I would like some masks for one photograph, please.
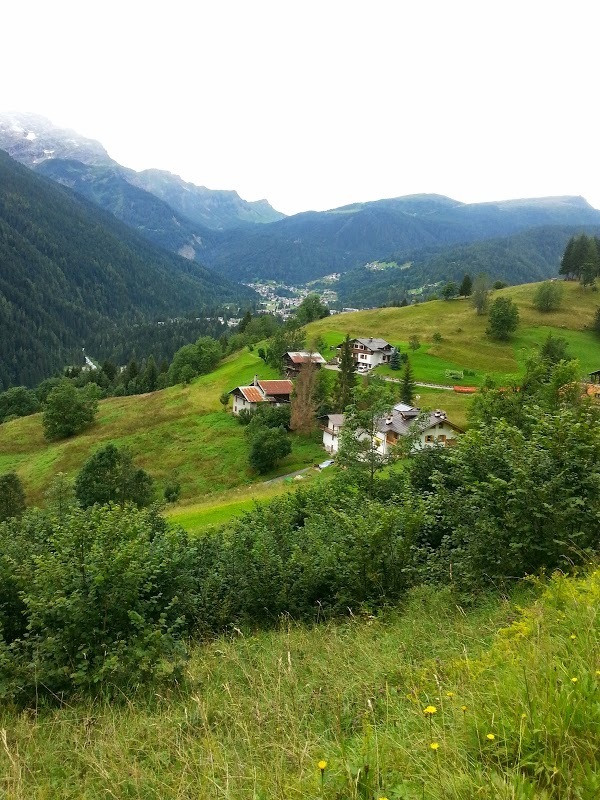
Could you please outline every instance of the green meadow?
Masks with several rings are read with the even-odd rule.
[[[160,491],[167,481],[176,478],[182,485],[181,503],[171,512],[191,525],[214,524],[252,506],[253,498],[262,492],[275,493],[286,490],[286,485],[262,488],[263,480],[292,473],[321,461],[324,456],[318,432],[311,438],[293,436],[293,449],[273,473],[263,477],[252,473],[247,464],[247,444],[241,427],[219,404],[220,393],[251,381],[255,373],[264,378],[278,377],[255,353],[246,350],[226,359],[213,373],[200,377],[187,386],[176,386],[151,394],[102,400],[96,423],[81,435],[68,440],[48,443],[43,438],[40,414],[0,425],[0,472],[16,470],[24,483],[29,503],[41,503],[48,486],[59,471],[73,477],[91,452],[110,441],[131,448],[135,462],[155,477]],[[536,284],[507,288],[495,294],[512,296],[519,308],[522,323],[510,343],[491,342],[485,335],[487,317],[478,317],[467,300],[437,301],[401,308],[386,308],[332,316],[308,325],[308,341],[320,335],[329,347],[339,344],[346,335],[383,337],[409,354],[416,380],[432,383],[478,385],[488,373],[501,382],[522,375],[526,359],[550,333],[566,338],[573,355],[579,359],[582,375],[600,366],[600,341],[589,328],[600,299],[598,293],[567,282],[562,310],[551,314],[539,314],[531,303]],[[465,427],[470,396],[418,387],[418,402],[422,407],[443,408],[458,426]],[[460,381],[447,377],[447,370],[470,371]],[[415,351],[409,350],[408,341],[415,334],[422,345]],[[378,368],[379,373],[399,377],[393,370]],[[432,340],[436,332],[443,338],[437,343]],[[199,507],[197,512],[190,511],[191,504]]]
[[[511,597],[487,596],[474,605],[465,604],[448,589],[419,588],[409,593],[402,607],[373,616],[357,608],[347,620],[307,626],[282,618],[278,630],[262,632],[239,628],[194,648],[182,684],[173,688],[140,693],[114,701],[83,701],[21,713],[5,705],[0,710],[0,796],[9,800],[104,800],[111,798],[143,800],[305,800],[590,800],[600,797],[600,703],[600,656],[597,611],[600,598],[600,572],[577,578],[561,576],[520,589]]]
[[[590,329],[596,309],[600,304],[600,295],[591,289],[584,289],[577,283],[564,283],[565,292],[561,311],[543,314],[534,309],[533,296],[538,284],[529,284],[495,291],[491,297],[510,296],[518,306],[520,315],[519,328],[509,342],[501,343],[490,340],[485,334],[487,316],[477,316],[468,299],[441,300],[400,308],[384,308],[332,316],[311,324],[308,328],[310,338],[321,336],[328,346],[339,344],[345,336],[381,337],[408,353],[416,379],[425,382],[458,385],[479,385],[487,374],[500,381],[516,378],[523,373],[526,356],[538,347],[550,333],[567,339],[573,356],[580,360],[582,375],[600,367],[600,339]],[[446,376],[448,370],[473,373],[456,380]],[[410,350],[409,339],[415,335],[421,343],[417,350]],[[399,374],[381,366],[376,372],[393,376]],[[442,337],[438,344],[434,340],[434,333]]]

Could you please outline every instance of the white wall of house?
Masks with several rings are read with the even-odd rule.
[[[332,432],[329,430],[323,430],[323,445],[326,451],[334,454],[338,452],[339,446],[339,432]]]
[[[233,395],[233,408],[232,410],[234,415],[238,415],[242,409],[252,410],[252,411],[256,409],[257,405],[256,403],[251,403],[244,398],[237,395]]]
[[[353,351],[355,361],[357,365],[365,365],[370,369],[371,369],[381,364],[389,362],[389,355],[379,351],[372,351],[357,349]]]

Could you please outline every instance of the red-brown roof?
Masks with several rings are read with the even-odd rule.
[[[286,354],[294,364],[298,364],[309,363],[309,362],[317,364],[325,364],[326,362],[320,353],[314,352],[311,353],[307,351],[291,351]]]
[[[293,390],[293,384],[291,380],[260,380],[258,382],[261,389],[268,395],[290,395]]]
[[[253,403],[265,402],[265,398],[261,392],[257,387],[253,386],[241,386],[237,388],[242,392],[242,393],[245,398],[248,402]]]

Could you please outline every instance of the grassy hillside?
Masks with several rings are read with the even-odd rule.
[[[376,618],[357,614],[344,623],[304,627],[282,619],[280,632],[258,633],[238,630],[196,649],[188,666],[187,682],[177,691],[121,699],[122,703],[82,703],[20,715],[4,705],[0,711],[2,796],[14,800],[94,800],[104,798],[263,800],[315,798],[326,800],[474,800],[594,800],[600,793],[598,737],[600,660],[597,613],[600,596],[600,571],[579,579],[557,576],[546,586],[508,600],[490,598],[475,608],[462,608],[449,591],[415,590],[402,609]]]
[[[522,372],[526,355],[545,339],[549,332],[567,338],[573,355],[579,359],[583,374],[600,367],[600,340],[589,329],[596,309],[600,304],[600,295],[575,283],[566,283],[562,310],[544,315],[534,308],[532,300],[538,284],[511,287],[493,293],[493,297],[510,296],[520,308],[520,326],[509,343],[498,343],[486,338],[487,316],[478,317],[468,300],[437,301],[401,308],[386,308],[332,316],[311,324],[309,328],[309,336],[321,335],[329,345],[338,344],[345,335],[383,337],[408,353],[417,379],[422,381],[470,385],[478,385],[486,374],[505,380]],[[447,379],[446,370],[472,370],[474,375],[465,375],[463,380]],[[419,338],[422,347],[415,351],[409,350],[408,341],[413,334]],[[437,331],[443,338],[439,344],[434,343],[433,336]]]
[[[150,395],[108,399],[100,403],[98,421],[88,432],[68,441],[48,443],[43,438],[40,414],[0,425],[0,472],[16,469],[23,480],[30,502],[39,503],[54,475],[60,471],[73,476],[85,460],[97,447],[110,441],[131,447],[136,463],[149,471],[161,485],[172,476],[181,481],[183,506],[169,510],[176,520],[193,529],[223,521],[253,505],[254,500],[287,490],[288,484],[262,487],[263,478],[251,473],[246,464],[248,447],[241,428],[231,416],[223,412],[218,399],[221,392],[251,381],[254,374],[267,378],[276,376],[255,354],[246,351],[230,358],[213,373],[200,378],[187,387],[176,386]],[[494,343],[485,337],[486,317],[477,317],[467,300],[439,301],[403,308],[389,308],[333,316],[309,325],[309,336],[322,335],[329,344],[338,344],[345,335],[382,336],[408,352],[418,381],[478,385],[487,373],[502,381],[519,374],[527,356],[551,332],[566,338],[584,373],[600,367],[600,340],[585,327],[591,323],[600,295],[577,284],[566,284],[562,311],[542,315],[531,306],[536,285],[515,286],[496,293],[513,297],[521,312],[521,326],[509,344]],[[450,392],[418,388],[418,402],[422,407],[443,408],[460,427],[466,426],[469,397]],[[289,473],[323,459],[320,438],[317,433],[312,441],[294,436],[292,452],[268,478]],[[408,338],[415,333],[423,344],[416,352],[408,350]],[[472,370],[459,381],[447,378],[448,370]],[[436,345],[431,339],[436,330],[442,334],[442,342]],[[399,376],[388,369],[382,372]]]
[[[255,354],[246,351],[228,359],[213,373],[200,377],[187,387],[177,386],[152,394],[108,399],[101,402],[97,422],[87,431],[72,439],[48,443],[43,436],[40,414],[15,420],[0,426],[0,473],[15,469],[23,480],[30,503],[41,503],[45,491],[58,471],[73,476],[94,450],[110,441],[130,448],[136,464],[144,468],[161,484],[175,476],[182,484],[182,500],[195,499],[266,479],[251,472],[247,464],[248,445],[242,428],[230,413],[224,413],[219,402],[219,395],[239,384],[250,382],[255,374],[268,379],[277,376]],[[294,436],[292,452],[268,478],[289,473],[321,460],[322,452],[317,441]]]

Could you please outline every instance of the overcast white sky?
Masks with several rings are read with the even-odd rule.
[[[248,201],[265,197],[284,213],[335,207],[349,202],[425,192],[444,194],[466,202],[564,194],[581,195],[600,208],[599,134],[597,122],[599,58],[596,4],[587,0],[410,0],[168,0],[11,1],[2,7],[0,49],[0,111],[32,111],[101,141],[114,159],[136,169],[161,167],[208,188],[235,189]]]

